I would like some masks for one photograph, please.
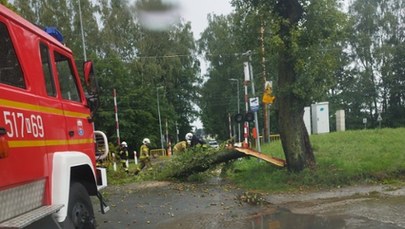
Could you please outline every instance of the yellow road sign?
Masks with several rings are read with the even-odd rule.
[[[265,85],[265,89],[263,94],[263,98],[262,99],[263,103],[268,104],[272,104],[274,102],[275,98],[275,96],[273,96],[272,89],[272,83],[271,81],[267,81]]]

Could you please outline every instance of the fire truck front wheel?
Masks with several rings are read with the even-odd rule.
[[[91,229],[95,228],[95,219],[92,204],[89,196],[87,191],[83,185],[79,183],[73,183],[70,188],[69,197],[68,209],[67,218],[64,223],[64,228],[69,228],[82,229],[87,228]]]

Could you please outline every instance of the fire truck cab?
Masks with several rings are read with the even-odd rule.
[[[53,224],[57,227],[66,228],[95,228],[95,223],[93,209],[90,196],[98,196],[103,214],[108,208],[103,200],[99,190],[107,185],[106,170],[95,166],[98,157],[105,157],[108,153],[107,139],[102,132],[94,130],[93,117],[94,108],[98,98],[95,92],[93,68],[91,62],[84,63],[84,84],[92,88],[85,93],[81,83],[72,53],[65,45],[39,27],[35,26],[4,6],[0,4],[0,228],[21,228],[29,226],[35,228],[51,228],[47,224]],[[97,150],[97,142],[103,146],[103,150]]]

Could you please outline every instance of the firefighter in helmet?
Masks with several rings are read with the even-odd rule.
[[[149,149],[150,143],[150,139],[148,138],[144,138],[142,142],[143,143],[140,148],[140,158],[139,156],[140,161],[140,165],[135,172],[135,176],[136,175],[145,167],[148,167],[148,169],[151,169],[152,167],[150,156],[150,147]]]
[[[187,141],[181,141],[177,143],[176,143],[174,147],[173,148],[173,154],[175,155],[179,153],[183,152],[188,148]]]
[[[198,146],[199,147],[203,147],[205,143],[205,141],[204,141],[197,136],[191,133],[187,133],[186,137],[187,143],[188,143],[190,147],[194,147]]]
[[[189,146],[191,145],[191,142],[194,136],[192,133],[187,133],[185,136],[186,141]]]
[[[129,157],[128,146],[126,142],[124,140],[120,145],[120,149],[118,155],[123,168],[127,174],[129,170],[128,171],[127,161]]]
[[[173,149],[174,154],[184,152],[187,148],[194,147],[200,144],[201,147],[202,145],[206,143],[200,139],[192,133],[187,133],[185,136],[185,141],[181,141],[176,144]]]
[[[190,147],[191,142],[193,135],[192,133],[187,133],[185,136],[185,140],[183,141],[178,142],[173,148],[173,153],[176,154],[184,152],[186,149]]]

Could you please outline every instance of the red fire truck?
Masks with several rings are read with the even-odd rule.
[[[102,132],[94,131],[93,116],[98,100],[93,71],[92,62],[84,62],[83,82],[86,87],[86,93],[82,86],[71,50],[56,39],[58,34],[52,36],[39,27],[30,23],[4,6],[0,4],[0,228],[21,228],[25,227],[36,228],[95,228],[93,208],[90,196],[98,196],[103,214],[108,208],[99,191],[107,182],[105,169],[95,167],[97,158],[105,157],[108,153],[107,139]],[[46,226],[51,223],[55,226]]]

